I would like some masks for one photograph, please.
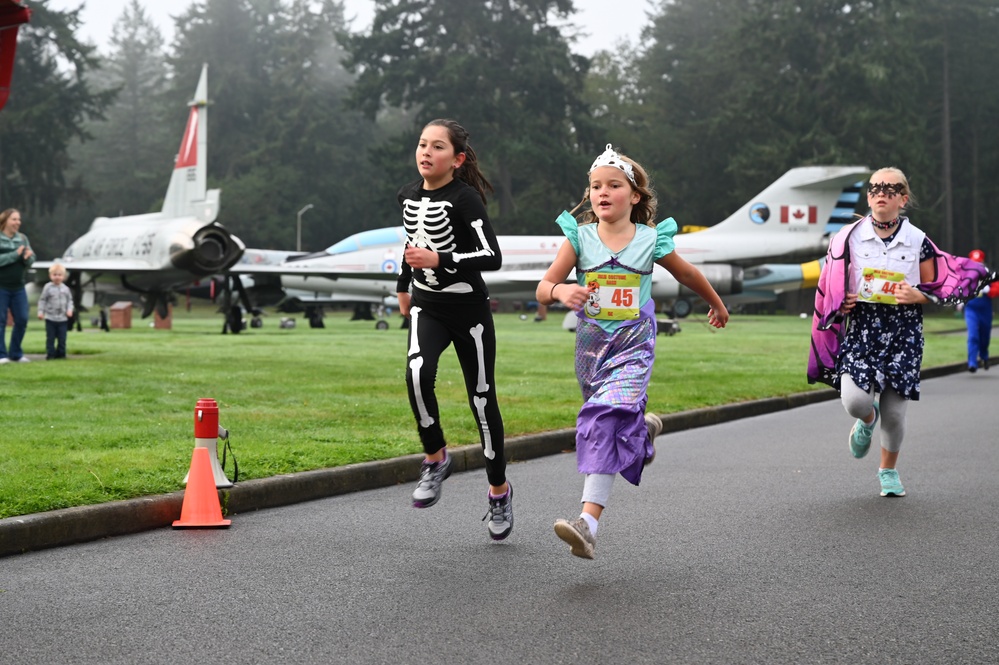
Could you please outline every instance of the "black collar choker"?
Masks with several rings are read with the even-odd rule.
[[[899,224],[900,220],[897,218],[887,222],[880,222],[872,217],[872,223],[875,228],[882,230],[888,230],[893,228]]]

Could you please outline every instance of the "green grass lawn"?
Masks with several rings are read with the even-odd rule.
[[[213,398],[219,402],[220,424],[230,430],[242,480],[399,456],[421,451],[406,394],[404,375],[406,333],[393,318],[391,329],[378,332],[371,321],[349,321],[349,312],[327,315],[325,329],[310,329],[300,317],[294,330],[278,328],[278,314],[265,317],[265,326],[236,335],[221,335],[222,319],[208,308],[189,312],[176,308],[172,330],[156,330],[134,315],[132,329],[103,332],[93,328],[68,335],[69,360],[0,365],[0,518],[179,490],[189,465],[193,444],[193,410],[198,398]],[[818,389],[805,381],[810,320],[786,316],[735,316],[724,331],[715,331],[694,317],[683,321],[681,334],[659,337],[648,409],[660,414]],[[573,369],[574,335],[561,328],[562,313],[555,313],[543,324],[505,313],[496,316],[498,340],[497,383],[508,437],[572,427],[581,400]],[[478,441],[456,359],[451,351],[443,357],[437,384],[444,429],[452,446]],[[964,330],[963,320],[946,311],[927,318],[926,367],[959,362],[964,358],[965,336],[932,334],[943,330]],[[28,354],[44,354],[44,325],[32,319],[24,345]]]

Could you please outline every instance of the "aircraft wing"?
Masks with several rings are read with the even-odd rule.
[[[399,276],[395,273],[391,273],[361,269],[357,270],[317,266],[313,267],[298,267],[286,264],[276,265],[263,265],[237,264],[228,269],[227,273],[234,275],[274,275],[307,277],[312,276],[334,280],[341,279],[380,280],[390,280],[394,282]]]
[[[162,272],[162,267],[152,265],[145,261],[129,259],[111,261],[101,260],[59,261],[68,271],[85,272],[92,274],[118,273],[131,275],[148,273],[152,274]],[[47,271],[56,261],[36,261],[32,267],[37,271]]]
[[[483,272],[482,275],[491,296],[508,296],[514,294],[526,295],[528,300],[534,300],[534,294],[537,286],[545,274],[546,270],[531,269],[527,270],[497,271]],[[574,273],[572,273],[569,280],[574,279]]]
[[[288,265],[237,265],[228,270],[229,274],[250,276],[257,275],[276,275],[292,277],[320,277],[332,280],[366,280],[388,282],[395,282],[399,274],[380,271],[332,269],[319,267],[307,268],[298,268]],[[500,271],[483,271],[482,276],[491,293],[500,294],[511,292],[521,292],[527,289],[534,290],[544,275],[544,270],[532,269],[528,270]]]

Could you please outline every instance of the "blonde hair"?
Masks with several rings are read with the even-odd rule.
[[[904,212],[910,207],[915,207],[915,202],[908,180],[903,171],[898,168],[893,166],[879,168],[873,173],[868,180],[868,184],[874,181],[875,176],[882,173],[888,173],[897,177],[903,186],[903,191],[901,194],[908,197],[908,201],[906,206],[900,208],[900,212]]]
[[[64,266],[60,263],[53,263],[48,270],[50,277],[56,274],[60,274],[66,275],[67,271]]]
[[[640,199],[632,208],[630,219],[632,223],[655,227],[655,218],[658,202],[657,197],[648,174],[640,164],[623,154],[619,154],[620,158],[632,166],[635,180],[633,183],[627,179],[633,190],[639,193]],[[588,184],[581,200],[569,213],[575,215],[576,211],[585,208],[578,219],[578,224],[586,224],[596,222],[598,218],[591,208],[585,207],[589,202],[590,189]]]

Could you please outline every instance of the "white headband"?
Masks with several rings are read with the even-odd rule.
[[[613,149],[611,144],[608,143],[604,152],[595,159],[590,168],[590,174],[599,167],[610,166],[617,168],[623,171],[631,183],[637,186],[632,165],[622,159],[620,155]]]

